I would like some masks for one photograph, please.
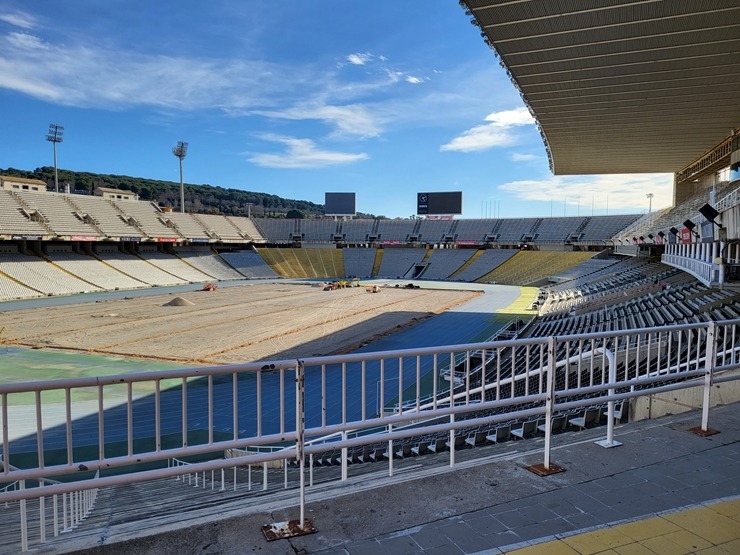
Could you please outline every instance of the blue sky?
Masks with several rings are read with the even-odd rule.
[[[647,192],[653,192],[652,209],[671,205],[672,178],[668,175],[552,176],[537,128],[509,79],[455,0],[382,0],[354,2],[336,0],[150,1],[130,0],[0,1],[0,168],[32,169],[53,164],[52,144],[44,140],[50,122],[64,125],[64,142],[58,145],[59,168],[178,181],[180,169],[171,149],[181,140],[190,143],[183,174],[187,183],[219,185],[323,203],[325,192],[356,191],[358,211],[406,218],[415,212],[416,192],[463,191],[462,218],[643,213],[648,210]]]

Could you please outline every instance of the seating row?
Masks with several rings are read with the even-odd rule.
[[[25,255],[9,251],[0,252],[0,300],[35,297],[45,295],[63,295],[104,290],[131,289],[154,286],[164,286],[220,280],[244,279],[245,275],[230,266],[207,247],[199,248],[184,248],[175,254],[165,253],[143,245],[138,255],[122,252],[113,247],[101,246],[94,256],[73,252],[70,247],[51,247],[44,257]],[[260,272],[266,277],[274,277],[267,266],[255,252],[252,252],[253,274]]]
[[[351,464],[378,462],[392,458],[401,459],[445,452],[453,449],[457,450],[489,444],[497,444],[512,440],[528,439],[545,433],[547,425],[544,418],[513,420],[487,426],[470,427],[457,430],[451,444],[449,432],[433,433],[394,441],[392,454],[388,442],[379,442],[347,450],[347,462]],[[551,433],[561,433],[571,430],[580,430],[600,425],[606,422],[608,411],[607,405],[603,403],[582,409],[577,409],[552,415],[551,424]],[[314,457],[313,464],[317,466],[336,466],[342,463],[343,453],[341,449],[330,449]],[[623,409],[623,402],[616,402],[614,411],[615,423],[621,422],[626,413]]]
[[[264,237],[249,218],[204,214],[187,214],[164,212],[154,203],[135,200],[107,199],[95,196],[37,191],[4,191],[0,192],[0,213],[4,214],[0,225],[0,235],[34,235],[46,237],[80,237],[98,239],[108,238],[163,239],[179,241],[191,240],[233,242],[264,242]]]
[[[305,242],[332,242],[338,237],[344,242],[355,243],[398,241],[403,242],[420,242],[432,244],[447,242],[464,241],[480,243],[491,242],[503,244],[534,243],[570,243],[574,242],[600,244],[609,240],[617,233],[637,219],[640,215],[617,215],[613,216],[498,219],[422,220],[412,219],[355,219],[344,221],[329,220],[256,218],[255,222],[266,239],[273,243],[292,242],[296,237]]]

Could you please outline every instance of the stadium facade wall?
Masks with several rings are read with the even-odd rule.
[[[630,420],[636,421],[661,417],[673,414],[678,414],[702,408],[704,389],[701,385],[695,387],[663,393],[658,393],[634,399],[630,407]],[[710,398],[710,407],[716,407],[730,404],[740,401],[740,381],[732,381],[712,385],[712,394]],[[740,374],[740,370],[730,373],[736,376]]]

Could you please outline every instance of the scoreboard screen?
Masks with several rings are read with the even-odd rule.
[[[325,192],[325,216],[354,216],[356,213],[356,193],[330,192]]]
[[[417,193],[417,215],[458,215],[462,214],[462,192],[443,192]]]

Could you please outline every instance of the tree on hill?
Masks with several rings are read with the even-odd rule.
[[[186,211],[190,212],[245,216],[249,213],[254,216],[263,217],[306,217],[310,218],[323,217],[325,206],[302,200],[286,199],[272,194],[231,189],[205,184],[199,185],[185,184]],[[157,202],[161,207],[179,208],[180,183],[135,177],[72,171],[60,169],[57,174],[60,185],[69,183],[70,191],[79,194],[93,194],[97,188],[104,187],[131,191],[139,195],[140,200]],[[44,180],[49,186],[54,184],[54,167],[41,167],[31,171],[9,168],[4,170],[0,167],[0,175]],[[303,216],[286,216],[290,211],[300,212]]]

